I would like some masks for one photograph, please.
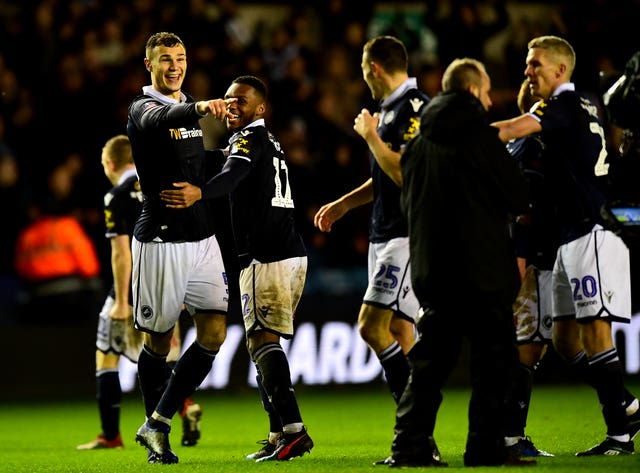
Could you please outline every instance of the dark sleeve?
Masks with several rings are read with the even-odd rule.
[[[208,181],[202,189],[202,199],[209,199],[219,197],[223,195],[228,194],[233,191],[240,181],[246,177],[251,169],[251,163],[242,159],[232,158],[226,161],[221,171],[215,176]]]
[[[223,149],[214,149],[212,150],[205,150],[205,170],[206,180],[208,180],[219,173],[224,165],[226,158]]]
[[[516,161],[511,157],[503,143],[497,137],[497,130],[490,130],[484,140],[483,152],[489,158],[488,162],[491,170],[490,174],[494,183],[495,188],[498,193],[498,201],[504,204],[506,212],[512,215],[521,215],[525,213],[529,210],[529,186]]]
[[[166,105],[150,98],[146,98],[135,102],[132,106],[130,112],[131,117],[135,120],[137,127],[141,130],[155,129],[164,126],[183,126],[186,120],[190,120],[202,118],[196,111],[196,103],[192,102]]]
[[[576,116],[571,113],[573,109],[568,100],[574,97],[566,92],[541,103],[536,109],[534,113],[539,117],[541,126],[544,131],[556,130],[561,129],[565,129],[571,125]]]
[[[105,237],[110,238],[124,234],[128,234],[130,229],[127,228],[123,218],[126,214],[124,205],[126,204],[123,199],[121,194],[113,193],[108,203],[104,207],[104,212],[106,231]]]
[[[420,129],[420,121],[422,112],[428,103],[429,101],[427,97],[420,97],[424,104],[417,110],[413,109],[413,102],[407,102],[407,104],[403,111],[403,119],[397,122],[402,124],[397,129],[397,137],[400,149],[406,146],[409,141],[417,135]],[[412,101],[418,99],[413,97]]]

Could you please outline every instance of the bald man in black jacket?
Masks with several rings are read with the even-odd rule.
[[[508,230],[509,219],[526,211],[528,207],[527,185],[522,174],[487,120],[487,111],[491,105],[490,80],[482,63],[466,58],[453,61],[443,75],[443,93],[433,99],[423,112],[420,134],[407,146],[401,161],[403,177],[402,204],[408,219],[413,287],[421,306],[418,322],[419,340],[408,354],[411,367],[411,378],[398,405],[391,457],[382,462],[396,466],[439,466],[443,463],[433,438],[437,412],[442,400],[441,390],[457,362],[463,337],[469,339],[471,350],[470,370],[472,391],[469,409],[469,429],[464,461],[466,466],[520,464],[525,461],[509,457],[504,446],[502,431],[505,400],[511,384],[511,374],[518,362],[512,308],[517,282],[517,268]]]

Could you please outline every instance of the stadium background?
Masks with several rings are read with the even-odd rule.
[[[631,0],[570,2],[501,0],[396,2],[357,2],[342,0],[291,2],[116,0],[0,0],[0,153],[18,163],[19,179],[13,194],[5,194],[4,180],[0,179],[2,214],[0,286],[0,357],[7,362],[0,383],[0,399],[94,394],[93,359],[96,313],[58,314],[54,307],[37,322],[20,318],[22,286],[13,269],[13,239],[23,222],[16,210],[39,205],[47,196],[46,181],[58,164],[73,161],[75,168],[69,199],[73,211],[91,236],[100,255],[104,288],[110,283],[109,246],[103,235],[102,196],[110,188],[100,166],[100,151],[107,138],[125,131],[127,104],[149,80],[142,63],[144,43],[149,34],[165,29],[178,33],[186,43],[190,66],[184,89],[199,99],[222,96],[232,77],[251,72],[268,80],[273,106],[269,122],[288,154],[301,229],[310,252],[309,278],[297,316],[299,330],[291,345],[294,381],[307,384],[382,383],[377,365],[364,348],[353,326],[366,280],[366,261],[368,208],[360,209],[340,222],[330,235],[315,231],[311,221],[317,207],[361,183],[368,175],[367,149],[352,129],[353,118],[362,107],[374,107],[360,72],[361,47],[368,37],[382,33],[396,34],[406,43],[411,59],[411,73],[431,96],[437,93],[442,70],[454,57],[471,56],[485,61],[493,80],[494,118],[516,115],[515,96],[522,77],[527,40],[539,34],[559,34],[574,45],[578,58],[574,82],[597,97],[640,45],[633,35],[640,17],[640,2]],[[235,338],[234,351],[222,365],[228,367],[228,375],[208,380],[212,389],[250,386],[251,374],[242,341]],[[634,322],[616,337],[629,375],[637,378],[640,367],[640,315],[635,315]],[[568,378],[553,354],[541,366],[539,381],[560,382]],[[203,120],[208,146],[215,146],[225,138],[219,123]],[[464,356],[451,383],[465,382]],[[230,321],[234,335],[239,321]],[[616,143],[613,133],[609,143],[614,150]]]

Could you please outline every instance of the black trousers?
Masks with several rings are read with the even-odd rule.
[[[506,400],[511,390],[518,359],[515,331],[510,300],[505,294],[476,293],[464,295],[464,304],[460,303],[460,294],[455,298],[445,297],[446,301],[432,303],[423,307],[424,313],[418,323],[419,339],[408,354],[411,372],[407,386],[398,404],[392,453],[395,458],[418,458],[428,456],[428,437],[433,435],[438,410],[442,400],[442,389],[459,358],[463,337],[468,339],[470,346],[470,376],[472,392],[468,412],[469,427],[464,463],[497,464],[504,462],[506,455],[504,444],[504,422],[506,411]]]

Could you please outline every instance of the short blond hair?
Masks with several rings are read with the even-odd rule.
[[[134,163],[132,153],[130,142],[128,136],[124,135],[116,135],[108,140],[103,147],[103,153],[107,158],[113,162],[116,170]]]
[[[487,75],[485,67],[483,63],[476,59],[466,57],[453,60],[446,69],[443,74],[442,83],[442,88],[443,92],[458,91],[468,91],[470,86],[475,86],[481,89],[483,82],[483,77]]]
[[[534,38],[528,44],[528,49],[537,48],[543,49],[550,52],[553,59],[558,63],[564,63],[567,67],[568,77],[570,77],[575,69],[576,61],[576,55],[574,49],[568,41],[560,37],[551,35],[547,35]]]

